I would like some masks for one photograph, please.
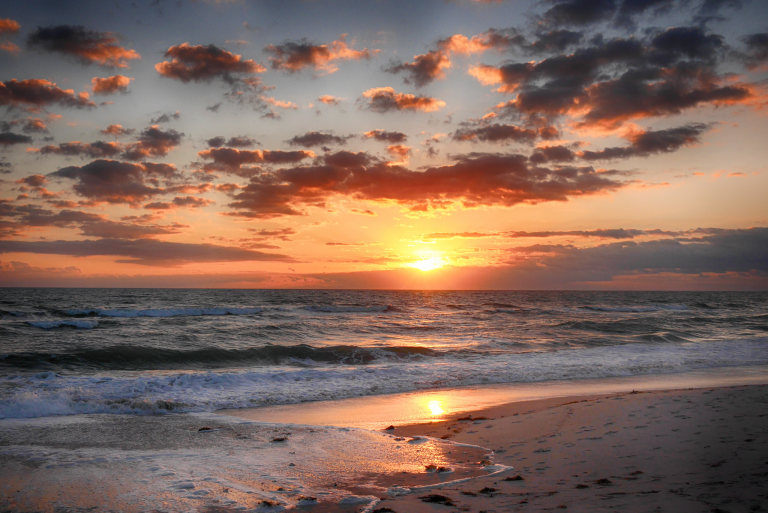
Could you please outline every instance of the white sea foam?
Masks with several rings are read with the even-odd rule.
[[[64,320],[36,321],[27,321],[28,324],[32,326],[44,329],[52,329],[65,326],[69,326],[81,329],[92,329],[98,325],[98,321],[94,320],[76,319],[66,319]]]
[[[486,355],[442,358],[437,366],[432,359],[405,361],[385,361],[364,365],[327,365],[302,367],[259,367],[236,370],[173,373],[148,371],[132,375],[67,376],[47,372],[32,376],[6,376],[0,379],[0,418],[23,418],[86,413],[112,413],[119,414],[198,411],[295,403],[457,386],[499,383],[517,383],[675,373],[708,368],[759,365],[768,365],[768,338],[690,343],[649,343],[532,353]]]

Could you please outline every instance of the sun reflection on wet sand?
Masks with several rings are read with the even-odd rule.
[[[439,416],[444,414],[445,412],[441,406],[441,402],[438,400],[433,400],[428,402],[427,406],[431,412],[432,416]]]

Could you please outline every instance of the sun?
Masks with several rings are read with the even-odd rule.
[[[424,259],[415,262],[409,265],[422,271],[430,271],[444,266],[445,264],[442,258],[438,257],[432,257]]]

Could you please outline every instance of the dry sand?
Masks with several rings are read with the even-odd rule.
[[[401,513],[427,511],[619,511],[732,512],[768,510],[768,385],[753,385],[710,389],[661,391],[563,398],[510,404],[473,412],[471,420],[456,420],[398,427],[393,432],[400,436],[424,435],[493,448],[495,462],[516,467],[513,471],[500,476],[487,477],[422,493],[413,493],[381,501],[376,507]],[[446,498],[453,506],[423,501],[423,497],[436,494]],[[430,500],[444,501],[437,496]]]

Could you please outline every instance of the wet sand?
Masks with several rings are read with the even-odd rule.
[[[394,432],[402,436],[423,435],[492,448],[496,462],[515,467],[503,476],[487,477],[429,492],[442,496],[429,498],[428,493],[413,493],[389,498],[378,505],[397,512],[442,511],[660,511],[715,512],[767,511],[768,504],[768,385],[754,385],[721,388],[624,393],[562,398],[516,403],[481,410],[454,420],[397,427]],[[450,502],[452,507],[424,501]]]
[[[326,511],[371,512],[474,511],[654,511],[729,512],[768,511],[768,384],[689,389],[606,392],[497,404],[470,412],[442,411],[440,420],[390,426],[378,424],[376,430],[291,424],[267,424],[229,415],[191,414],[138,416],[92,415],[0,422],[0,508],[4,511],[76,511],[86,508],[127,511]]]

